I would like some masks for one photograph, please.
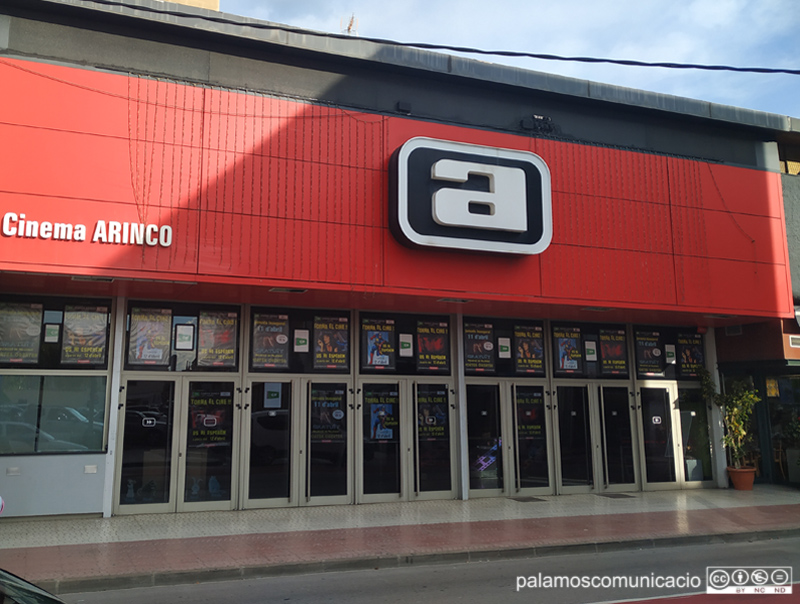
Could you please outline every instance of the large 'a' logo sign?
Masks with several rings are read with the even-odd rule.
[[[530,152],[497,148],[425,138],[413,138],[404,144],[392,157],[391,202],[391,227],[396,237],[409,245],[524,254],[539,254],[549,246],[552,236],[552,218],[549,168],[540,157]]]

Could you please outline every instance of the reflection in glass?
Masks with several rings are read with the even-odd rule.
[[[448,389],[446,384],[418,384],[416,388],[417,404],[417,466],[418,470],[417,489],[422,492],[451,490],[451,470],[450,421],[448,399]]]
[[[641,407],[644,437],[645,463],[645,474],[647,482],[651,483],[676,482],[676,473],[673,447],[669,392],[666,388],[641,388]]]
[[[59,376],[15,375],[0,376],[0,454],[22,454],[68,452],[99,452],[103,450],[106,392],[106,376],[65,375]]]
[[[312,497],[347,495],[348,475],[347,443],[348,423],[346,400],[347,385],[343,383],[313,383],[310,389],[308,421],[309,457],[306,495]]]
[[[633,444],[629,408],[629,393],[627,387],[601,387],[602,408],[604,459],[604,467],[605,479],[609,485],[635,483]]]
[[[400,462],[399,403],[398,384],[363,384],[363,490],[365,494],[373,494],[400,493]]]
[[[127,381],[120,490],[120,504],[168,503],[171,468],[171,447],[175,384],[171,381],[131,381]]]
[[[707,413],[700,389],[679,389],[679,403],[684,463],[684,480],[689,481],[695,481],[712,480],[711,446]]]
[[[62,441],[63,450],[103,451],[103,444],[106,390],[106,376],[45,376],[43,382],[42,400],[38,427],[43,431]],[[39,451],[44,450],[40,438]]]
[[[561,463],[561,484],[566,486],[593,485],[592,459],[589,412],[588,401],[588,391],[586,387],[578,386],[559,386],[557,390],[557,398]]]
[[[518,472],[518,488],[543,487],[549,486],[547,442],[547,433],[544,404],[544,390],[542,386],[515,386],[516,423]]]
[[[468,453],[470,473],[470,489],[503,489],[503,469],[502,446],[500,426],[499,389],[498,385],[467,385],[467,413]]]
[[[268,383],[261,382],[252,384],[250,427],[250,452],[248,484],[248,495],[249,499],[289,498],[290,491],[291,411],[291,384],[278,382]]]

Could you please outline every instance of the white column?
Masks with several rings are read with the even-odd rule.
[[[121,376],[124,354],[124,346],[126,330],[126,300],[123,296],[116,299],[113,335],[113,348],[111,354],[111,380],[109,400],[110,407],[108,417],[108,444],[105,462],[103,502],[103,518],[112,516],[115,485],[115,470],[116,448],[118,440],[119,414],[119,404],[124,395],[121,391]]]
[[[706,402],[712,406],[708,414],[712,452],[713,475],[717,488],[728,488],[727,461],[726,452],[722,444],[723,430],[722,414],[718,406],[710,402]],[[717,369],[717,357],[714,328],[710,327],[704,338],[707,367],[716,385],[717,389],[721,391],[720,375]]]
[[[466,397],[466,385],[463,358],[464,343],[463,338],[463,315],[459,312],[456,316],[455,327],[456,335],[455,339],[456,345],[452,354],[453,370],[456,376],[456,387],[455,400],[458,416],[458,447],[460,475],[460,499],[469,500],[469,466],[467,420]]]

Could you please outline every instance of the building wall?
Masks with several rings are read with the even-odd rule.
[[[4,514],[10,516],[37,516],[41,515],[102,513],[105,482],[105,467],[107,454],[71,455],[18,456],[0,458],[0,492],[6,503]]]

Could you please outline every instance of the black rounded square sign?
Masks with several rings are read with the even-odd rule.
[[[429,246],[455,249],[523,254],[538,254],[548,247],[552,238],[552,218],[549,169],[540,157],[530,152],[498,148],[419,137],[408,140],[394,155],[392,170],[392,230],[401,241],[416,246]]]

